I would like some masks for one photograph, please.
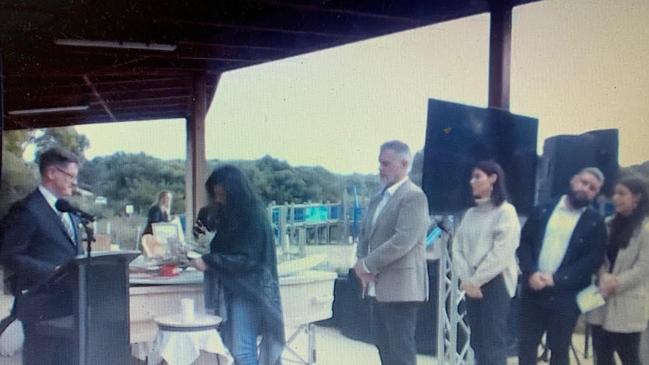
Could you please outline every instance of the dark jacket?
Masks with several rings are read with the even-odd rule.
[[[242,217],[234,229],[226,224],[218,225],[216,234],[210,245],[210,253],[202,257],[211,271],[216,273],[227,291],[234,292],[255,303],[263,314],[263,320],[260,333],[264,338],[263,342],[268,348],[261,348],[260,358],[268,359],[266,364],[276,364],[279,360],[285,339],[284,332],[283,317],[279,292],[275,243],[268,215],[265,209],[260,206],[253,213],[251,217]]]
[[[522,272],[523,296],[547,307],[562,310],[576,310],[576,294],[590,284],[594,274],[603,261],[606,241],[606,229],[602,217],[590,207],[585,210],[576,224],[563,260],[553,276],[555,286],[538,291],[532,290],[529,285],[529,278],[533,273],[538,271],[539,257],[548,222],[558,201],[554,201],[553,203],[539,206],[531,213],[522,229],[521,240],[517,253],[520,268]]]
[[[153,234],[152,227],[153,223],[165,222],[169,222],[169,216],[166,212],[162,211],[158,205],[154,205],[149,209],[147,217],[147,224],[142,234]]]
[[[55,317],[71,313],[71,301],[69,284],[62,282],[44,285],[54,273],[56,267],[69,261],[83,251],[78,228],[79,220],[72,215],[73,226],[75,230],[76,243],[69,237],[61,220],[37,189],[24,199],[14,204],[2,223],[0,258],[0,264],[13,273],[13,284],[17,294],[27,290],[26,294],[17,296],[15,304],[19,320],[27,321]]]

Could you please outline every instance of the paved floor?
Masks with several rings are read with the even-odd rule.
[[[371,365],[380,363],[377,350],[373,345],[350,339],[344,336],[335,328],[317,326],[316,331],[316,362],[320,365]],[[573,341],[578,358],[572,356],[571,361],[573,365],[578,364],[577,360],[583,365],[592,365],[592,350],[589,359],[584,359],[584,335],[574,334]],[[303,357],[307,358],[307,336],[301,333],[290,347]],[[22,360],[19,352],[10,357],[0,356],[0,365],[20,365]],[[417,359],[418,365],[434,365],[438,364],[434,356],[418,355]],[[0,295],[0,316],[4,317],[11,303],[11,298]],[[295,358],[285,353],[285,364],[291,364]],[[510,358],[507,365],[517,365],[517,358]]]
[[[317,327],[316,337],[317,359],[317,364],[328,365],[364,365],[381,364],[375,346],[350,339],[342,335],[337,329],[328,327]],[[592,352],[587,360],[584,356],[584,336],[576,333],[573,337],[577,358],[573,354],[571,358],[571,364],[593,365]],[[431,356],[417,355],[417,365],[437,365],[436,357]],[[515,365],[519,362],[513,357],[508,360],[508,365]],[[306,343],[298,344],[297,350],[302,348]],[[285,360],[285,364],[290,363]]]
[[[380,364],[378,354],[374,346],[361,342],[349,339],[340,334],[338,330],[328,327],[316,327],[316,360],[317,364],[326,365],[363,365]],[[593,365],[592,356],[588,359],[584,359],[583,352],[583,335],[575,334],[573,338],[581,365]],[[291,347],[302,356],[306,359],[306,336],[301,335]],[[4,357],[0,356],[0,365],[21,365],[21,360],[20,353],[12,357]],[[433,356],[418,355],[417,360],[418,365],[438,365],[436,360]],[[289,356],[285,356],[284,364],[291,364],[295,358]],[[514,358],[510,358],[507,365],[516,365],[518,361]],[[573,365],[577,364],[573,355],[571,362]]]

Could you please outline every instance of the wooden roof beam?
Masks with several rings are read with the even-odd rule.
[[[83,84],[51,85],[53,86],[32,85],[28,87],[23,87],[6,89],[4,94],[18,94],[23,93],[27,96],[36,96],[61,95],[61,93],[84,94],[89,90],[87,86],[84,82]],[[101,90],[104,87],[110,87],[114,89],[124,88],[125,91],[132,90],[133,85],[145,86],[146,85],[172,85],[183,84],[187,83],[187,88],[191,87],[190,83],[191,79],[181,78],[163,78],[159,79],[151,79],[111,81],[100,82],[95,79],[92,83]]]
[[[315,31],[292,29],[285,29],[266,27],[246,25],[229,24],[195,20],[188,20],[169,18],[160,18],[153,20],[157,22],[164,22],[176,24],[196,26],[211,28],[215,28],[228,29],[236,31],[242,31],[268,33],[275,33],[293,35],[303,35],[327,38],[342,39],[353,40],[359,38],[341,33],[335,33]]]
[[[114,113],[118,120],[114,120],[103,112],[99,113],[86,113],[73,116],[50,117],[46,118],[40,117],[6,118],[5,129],[29,129],[32,122],[39,122],[38,128],[44,128],[59,127],[78,124],[91,124],[99,122],[121,122],[133,120],[144,120],[178,118],[184,118],[186,114],[186,110],[171,110],[168,111],[144,113],[136,112]]]
[[[252,45],[232,44],[228,44],[220,42],[211,43],[213,42],[199,41],[181,40],[176,43],[179,48],[186,45],[191,46],[211,48],[222,48],[243,49],[250,50],[273,51],[291,51],[293,48],[282,47],[268,46]]]
[[[89,99],[90,94],[99,100],[106,102],[116,99],[123,99],[123,96],[134,96],[132,89],[112,90],[105,90],[100,93],[96,88],[88,92],[72,93],[62,93],[32,94],[22,97],[14,95],[6,100],[11,104],[28,100],[28,104],[38,105],[39,104],[47,104],[47,106],[58,100],[62,100],[62,96],[66,99],[65,103],[71,104],[76,103],[85,98]],[[138,93],[149,93],[154,95],[161,94],[166,94],[166,96],[173,96],[178,94],[185,95],[189,95],[192,87],[176,86],[169,87],[145,88],[138,89]],[[100,96],[95,95],[96,91]]]
[[[283,1],[269,0],[261,0],[261,2],[275,6],[293,9],[305,12],[309,12],[333,14],[364,18],[388,21],[386,22],[398,23],[412,27],[423,26],[425,23],[418,19],[406,17],[366,12],[362,12],[339,8],[326,8],[321,6],[291,3]]]
[[[92,93],[95,97],[106,113],[113,121],[117,121],[117,120],[106,103],[103,98],[99,93],[96,88],[92,83],[87,75],[84,75],[83,78],[87,86],[91,89]]]
[[[192,97],[189,95],[179,95],[177,96],[154,97],[146,98],[141,98],[125,100],[119,100],[107,101],[108,105],[114,106],[130,104],[136,104],[136,105],[140,104],[153,103],[185,99],[186,101]],[[92,102],[89,104],[94,105],[95,102]]]
[[[110,90],[101,91],[101,102],[92,91],[76,93],[55,93],[22,95],[15,93],[6,96],[7,105],[22,105],[26,109],[25,105],[33,105],[33,108],[42,107],[52,107],[64,104],[87,103],[92,94],[98,101],[89,102],[90,105],[100,105],[104,102],[108,106],[118,103],[122,103],[127,102],[132,99],[137,101],[146,100],[151,101],[184,98],[188,98],[191,93],[191,87],[179,86],[175,87],[164,87],[140,89],[135,94],[132,89]],[[95,89],[98,93],[100,91]]]
[[[275,57],[256,58],[226,57],[222,57],[208,53],[196,54],[192,54],[188,52],[178,52],[175,54],[164,54],[160,53],[156,54],[151,54],[117,64],[108,66],[107,68],[117,68],[147,60],[148,59],[166,59],[189,60],[222,61],[227,62],[268,62],[277,58]],[[78,55],[91,55],[114,56],[118,55],[118,53],[114,51],[103,49],[97,49],[93,50],[72,50],[71,53]],[[138,53],[127,49],[126,53],[134,55]]]
[[[93,76],[99,76],[134,77],[146,75],[147,76],[155,76],[170,77],[175,75],[184,77],[191,76],[193,70],[189,70],[184,68],[162,67],[138,67],[125,70],[108,70],[100,72],[94,72]],[[80,72],[58,72],[36,73],[5,73],[5,78],[20,79],[40,79],[61,78],[82,77],[84,74]]]
[[[187,102],[177,103],[166,103],[163,105],[148,103],[150,104],[125,105],[120,106],[112,105],[111,110],[118,114],[129,111],[153,111],[173,109],[187,109],[189,105],[188,100]]]

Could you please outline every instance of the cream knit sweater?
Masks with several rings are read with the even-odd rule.
[[[461,280],[468,281],[480,287],[502,273],[510,296],[514,297],[517,280],[518,268],[515,253],[520,241],[520,223],[515,209],[509,202],[504,202],[498,207],[494,206],[490,198],[476,200],[476,206],[469,209],[462,219],[453,242],[453,267]]]

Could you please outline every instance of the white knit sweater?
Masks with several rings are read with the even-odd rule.
[[[515,209],[509,202],[504,202],[498,207],[494,206],[490,198],[476,200],[477,205],[469,209],[463,217],[453,242],[453,267],[461,280],[468,281],[480,287],[502,273],[510,296],[514,297],[518,273],[518,268],[515,252],[520,242],[520,223]]]

